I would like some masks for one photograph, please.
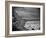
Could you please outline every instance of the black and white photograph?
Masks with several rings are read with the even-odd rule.
[[[43,6],[41,5],[36,5],[24,4],[10,4],[9,9],[9,16],[10,14],[9,19],[9,34],[18,34],[16,35],[21,34],[19,35],[23,34],[21,35],[26,34],[32,34],[30,35],[35,34],[40,34],[41,33],[42,35],[43,31]]]
[[[13,5],[12,10],[12,31],[27,31],[36,30],[40,30],[40,8],[28,7],[14,7]]]

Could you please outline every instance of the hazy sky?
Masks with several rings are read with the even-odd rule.
[[[18,15],[23,17],[24,18],[35,19],[39,19],[40,17],[39,18],[40,14],[40,9],[36,8],[24,7],[18,7],[14,8],[14,14],[17,13],[18,13]]]

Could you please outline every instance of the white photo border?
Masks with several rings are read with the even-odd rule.
[[[10,8],[9,6],[10,11],[9,22],[9,34],[21,34],[32,33],[43,33],[43,6],[41,5],[31,5],[19,4],[10,4]],[[28,31],[12,31],[12,9],[13,5],[15,7],[29,7],[40,8],[40,30],[36,30]]]

